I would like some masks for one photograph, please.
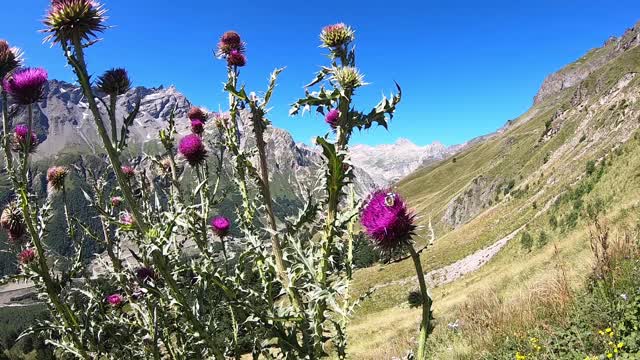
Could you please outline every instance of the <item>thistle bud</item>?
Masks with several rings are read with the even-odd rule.
[[[339,86],[343,89],[354,89],[363,85],[364,86],[363,77],[356,68],[352,67],[343,67],[335,69],[333,76],[333,82],[335,86]]]
[[[18,254],[18,260],[20,264],[27,265],[34,261],[36,256],[36,252],[32,248],[28,248],[23,250]]]
[[[348,26],[343,23],[339,23],[324,27],[321,32],[320,37],[323,46],[329,48],[336,48],[341,46],[346,45],[354,40],[355,34],[353,30]]]
[[[7,231],[9,240],[13,243],[19,243],[22,238],[26,232],[26,228],[22,214],[16,202],[10,202],[7,206],[2,212],[0,216],[0,227]]]
[[[64,185],[64,181],[69,172],[68,168],[61,166],[55,166],[48,169],[47,174],[48,189],[52,192],[61,190]]]
[[[119,196],[113,196],[115,197],[111,197],[110,201],[113,208],[114,207],[119,207],[122,202],[122,198]]]
[[[3,79],[5,76],[21,66],[22,64],[22,53],[19,49],[14,47],[10,47],[7,41],[0,39],[0,79]]]
[[[106,11],[101,4],[93,0],[52,0],[51,5],[47,13],[43,22],[46,27],[42,32],[50,34],[44,39],[54,44],[60,42],[69,42],[75,39],[90,41],[107,28],[104,24]]]
[[[229,232],[231,224],[230,220],[227,218],[223,216],[215,216],[211,221],[211,226],[212,230],[218,237],[223,238],[227,236]]]
[[[204,131],[204,123],[199,119],[195,119],[191,121],[191,131],[195,134],[199,135],[203,133]]]
[[[3,88],[12,98],[17,103],[21,105],[30,105],[42,99],[44,95],[45,86],[48,79],[47,71],[41,68],[26,68],[24,69],[18,70],[10,74],[4,79]]]
[[[121,168],[122,173],[129,179],[133,178],[135,175],[135,168],[129,165],[122,165]]]
[[[201,164],[205,160],[207,153],[204,145],[202,140],[199,136],[194,134],[191,134],[186,136],[180,141],[178,149],[179,152],[186,160],[191,166],[195,166]]]
[[[30,152],[34,152],[38,144],[38,140],[36,135],[33,131],[29,132],[28,126],[21,124],[16,126],[13,134],[11,147],[13,151],[19,152],[23,151]],[[29,144],[26,142],[29,141]]]
[[[361,224],[370,238],[373,244],[383,250],[391,250],[410,241],[414,233],[416,227],[414,223],[415,215],[409,211],[403,199],[397,194],[388,190],[379,190],[371,194],[361,214]]]
[[[131,82],[129,78],[126,70],[121,68],[115,68],[107,71],[101,76],[97,79],[97,88],[103,92],[107,94],[116,96],[118,95],[122,95],[129,91],[131,87]]]

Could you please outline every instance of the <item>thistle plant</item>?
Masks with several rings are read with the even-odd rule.
[[[378,190],[372,193],[362,211],[360,222],[375,247],[388,252],[401,247],[407,247],[414,264],[419,285],[420,293],[410,293],[410,304],[415,305],[420,304],[422,309],[422,317],[420,325],[420,334],[418,340],[417,360],[427,359],[427,338],[432,330],[432,312],[431,308],[432,300],[428,292],[420,258],[412,243],[412,239],[415,235],[415,215],[408,210],[405,202],[397,193],[388,190]]]
[[[378,125],[386,127],[401,99],[400,90],[365,113],[357,110],[352,98],[366,82],[355,61],[355,31],[341,23],[324,28],[319,36],[331,62],[320,70],[302,97],[293,104],[289,114],[296,115],[312,108],[329,126],[327,133],[314,139],[324,159],[317,169],[319,182],[306,184],[297,217],[282,217],[276,212],[270,177],[267,134],[270,130],[270,103],[281,68],[271,74],[265,92],[249,92],[242,83],[239,71],[246,66],[249,47],[237,32],[229,31],[220,36],[216,53],[228,70],[225,85],[228,110],[214,114],[196,106],[178,116],[175,110],[158,136],[162,151],[126,159],[124,151],[140,105],[139,99],[128,114],[118,101],[133,86],[126,70],[114,67],[92,82],[86,58],[99,33],[107,31],[105,7],[93,0],[53,0],[44,21],[47,40],[61,49],[85,97],[107,161],[95,170],[78,165],[58,164],[46,172],[49,196],[39,197],[31,186],[32,168],[29,159],[38,146],[33,114],[46,89],[47,73],[42,69],[21,69],[21,53],[0,40],[0,68],[2,75],[3,144],[7,169],[17,198],[2,211],[0,223],[15,245],[21,273],[13,278],[31,280],[53,316],[29,331],[41,331],[63,356],[87,359],[145,358],[162,359],[238,359],[249,353],[255,358],[316,359],[332,356],[347,358],[347,324],[359,302],[348,292],[353,273],[353,241],[359,214],[364,228],[382,249],[411,244],[413,217],[397,195],[373,195],[364,211],[352,185],[354,175],[347,152],[352,132]],[[53,214],[59,206],[64,212],[67,240],[74,245],[70,261],[58,262],[46,244]],[[66,183],[80,177],[87,184],[81,188],[89,208],[95,213],[100,226],[96,228],[82,222],[67,204]],[[84,248],[88,242],[100,243],[106,254],[93,259],[94,267],[88,268]],[[421,286],[423,303],[427,305],[426,287]],[[9,111],[9,102],[24,111]],[[120,122],[115,114],[127,113]],[[428,318],[422,327],[429,332]],[[13,124],[25,117],[25,124]],[[178,128],[190,129],[180,134]]]

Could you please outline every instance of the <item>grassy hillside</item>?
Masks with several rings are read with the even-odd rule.
[[[421,228],[417,242],[424,243],[429,237],[428,223],[431,219],[436,236],[435,243],[420,256],[426,272],[455,262],[523,228],[486,266],[451,283],[432,289],[438,327],[433,335],[433,359],[475,359],[490,356],[492,346],[504,342],[504,338],[478,339],[463,325],[452,331],[446,324],[464,318],[465,312],[481,299],[493,299],[494,303],[483,310],[499,312],[499,307],[524,301],[555,282],[560,268],[569,286],[580,287],[591,268],[592,257],[588,233],[594,219],[603,218],[618,226],[638,220],[637,207],[640,201],[640,137],[635,134],[640,123],[640,55],[640,48],[636,47],[624,52],[591,74],[578,85],[565,89],[537,104],[495,134],[470,146],[453,159],[422,169],[397,184],[397,188],[417,211]],[[412,265],[408,261],[359,270],[355,278],[356,294],[362,294],[373,286],[383,286],[364,302],[355,319],[350,336],[354,339],[353,357],[359,359],[379,359],[402,355],[414,345],[421,311],[409,308],[405,297],[416,285],[399,281],[413,275]],[[444,217],[456,199],[472,196],[479,177],[493,181],[490,199],[463,225],[454,228]],[[591,53],[570,66],[576,67],[604,50]],[[526,324],[518,323],[522,330]]]

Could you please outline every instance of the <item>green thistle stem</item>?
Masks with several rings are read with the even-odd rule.
[[[116,120],[116,113],[117,95],[115,94],[111,94],[109,95],[110,101],[110,108],[109,115],[111,127],[111,138],[113,146],[116,146],[118,143],[117,135]]]
[[[13,157],[11,153],[9,127],[10,121],[8,111],[8,101],[6,92],[2,89],[1,94],[2,102],[3,148],[5,155],[5,165],[8,173],[18,194],[19,201],[29,235],[37,251],[38,263],[40,270],[39,274],[43,281],[47,295],[57,312],[62,318],[66,326],[76,330],[70,335],[72,340],[78,348],[80,356],[85,359],[90,359],[82,343],[77,335],[79,329],[78,322],[73,313],[59,298],[58,287],[54,282],[50,275],[49,268],[46,260],[44,248],[40,240],[39,235],[31,217],[31,208],[28,200],[26,175],[20,181],[16,176],[16,172],[13,166]],[[24,179],[24,184],[19,183]],[[31,138],[29,133],[28,140]]]
[[[0,93],[1,94],[2,114],[2,123],[3,129],[2,144],[5,156],[5,168],[10,178],[14,184],[14,188],[17,187],[17,180],[13,166],[13,157],[10,146],[11,144],[10,125],[10,121],[8,111],[8,104],[7,93],[2,89]]]
[[[83,47],[79,38],[77,37],[71,40],[74,48],[75,57],[71,54],[66,43],[62,41],[62,44],[65,55],[74,69],[85,96],[86,97],[100,136],[115,173],[118,183],[129,206],[136,220],[135,222],[139,229],[143,234],[147,233],[148,227],[133,196],[128,179],[122,173],[120,160],[116,151],[113,147],[108,136],[91,87],[84,57]],[[156,251],[154,251],[152,256],[167,284],[176,299],[185,310],[186,317],[195,329],[203,338],[206,343],[217,359],[223,359],[224,357],[204,326],[194,315],[188,305],[185,297],[180,290],[176,282],[167,266],[164,256]]]
[[[27,107],[28,111],[27,124],[27,133],[25,141],[26,141],[25,150],[23,155],[22,172],[23,178],[25,178],[25,187],[27,183],[26,180],[26,175],[28,171],[28,163],[29,155],[31,151],[31,136],[32,132],[33,114],[33,104],[29,104]]]
[[[327,214],[325,223],[321,253],[320,263],[318,267],[317,279],[319,287],[323,289],[327,287],[327,277],[329,269],[329,259],[333,247],[333,243],[336,231],[335,227],[341,191],[343,184],[331,181],[327,189],[328,195]],[[321,300],[317,302],[315,312],[315,334],[316,338],[315,345],[315,353],[319,358],[324,353],[323,348],[323,325],[326,319],[325,313],[327,305],[325,300]],[[341,123],[348,116],[348,112],[351,102],[352,90],[347,89],[345,92],[345,97],[340,99],[338,107],[340,111]],[[339,153],[346,148],[348,141],[348,135],[341,127],[337,127],[337,132],[336,151]],[[342,167],[342,161],[340,156],[338,156],[339,166]]]
[[[427,339],[431,331],[431,309],[432,301],[428,293],[423,271],[419,255],[415,250],[412,244],[408,244],[408,248],[415,267],[420,288],[422,303],[422,316],[418,346],[417,360],[427,360],[427,344],[426,346]]]
[[[69,237],[70,237],[71,241],[75,241],[75,229],[72,224],[70,214],[68,207],[68,202],[67,197],[66,186],[63,182],[62,187],[62,193],[65,219],[67,223]]]
[[[130,208],[136,220],[136,224],[142,233],[146,233],[148,227],[133,196],[128,179],[122,172],[121,167],[122,165],[116,150],[113,146],[110,140],[105,127],[90,84],[89,76],[86,69],[86,63],[84,59],[84,49],[79,38],[75,37],[72,41],[75,57],[71,54],[66,43],[62,43],[63,49],[78,78],[79,83],[86,98],[93,116],[100,137],[106,150],[116,176],[117,181]]]

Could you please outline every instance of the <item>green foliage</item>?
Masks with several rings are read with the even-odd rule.
[[[520,236],[520,241],[522,248],[528,251],[530,251],[534,243],[534,239],[528,231],[523,231]]]
[[[537,243],[538,246],[541,247],[545,246],[548,242],[549,241],[549,237],[545,231],[544,230],[540,230],[540,232],[538,236]]]
[[[380,261],[381,257],[380,252],[374,248],[368,240],[364,236],[358,235],[354,241],[353,259],[353,263],[356,268],[365,268],[370,266]]]
[[[596,168],[596,164],[594,160],[589,160],[586,164],[586,174],[590,176],[591,175],[595,172]]]

